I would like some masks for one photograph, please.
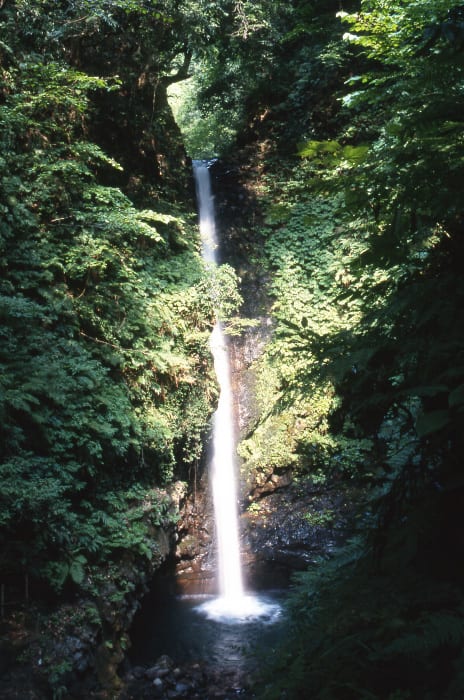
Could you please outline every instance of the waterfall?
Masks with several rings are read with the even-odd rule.
[[[220,390],[219,399],[213,422],[213,448],[210,468],[211,475],[216,531],[220,598],[225,608],[234,609],[243,604],[244,594],[240,555],[237,504],[236,467],[234,456],[235,448],[234,427],[229,359],[226,341],[221,323],[217,321],[212,333],[210,343],[217,378]],[[206,162],[194,161],[194,167],[199,215],[199,222],[203,257],[206,262],[213,265],[217,264],[217,241],[216,237],[214,203],[211,191],[210,173]]]
[[[212,486],[217,543],[219,590],[219,596],[199,607],[209,618],[229,622],[246,622],[264,616],[273,621],[280,615],[280,607],[264,597],[245,593],[243,585],[239,541],[239,524],[237,506],[237,494],[233,408],[233,400],[230,376],[230,366],[226,340],[221,323],[217,321],[212,332],[210,344],[220,391],[218,406],[213,418],[213,447],[210,468]],[[207,161],[193,161],[194,168],[203,258],[208,265],[215,266],[218,262],[217,256],[218,244],[216,235],[214,201],[212,196],[210,174]]]
[[[232,397],[230,382],[229,359],[221,324],[217,322],[211,337],[211,348],[214,359],[214,365],[220,389],[220,396],[213,423],[213,453],[211,467],[213,497],[218,548],[218,565],[220,593],[225,600],[234,605],[243,598],[243,587],[239,543],[239,533],[237,507],[236,467],[234,457],[235,446],[233,426]]]

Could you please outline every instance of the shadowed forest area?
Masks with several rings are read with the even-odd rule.
[[[208,343],[217,308],[232,339],[267,317],[270,329],[264,349],[254,363],[254,419],[238,444],[242,481],[248,485],[247,516],[266,525],[262,486],[285,477],[303,503],[308,493],[344,494],[343,510],[327,500],[302,517],[311,531],[341,532],[335,548],[315,558],[292,578],[287,631],[263,661],[252,692],[260,700],[457,700],[464,696],[463,556],[464,264],[464,6],[445,0],[274,1],[228,0],[0,0],[0,652],[0,696],[7,698],[118,698],[123,691],[122,671],[133,616],[156,571],[175,549],[183,500],[196,490],[218,391]],[[217,204],[225,236],[224,262],[213,274],[201,260],[191,158],[213,158]]]

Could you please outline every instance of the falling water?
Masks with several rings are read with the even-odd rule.
[[[213,446],[211,468],[211,473],[218,551],[218,564],[220,595],[225,607],[234,609],[242,604],[244,595],[239,546],[239,536],[234,451],[234,437],[229,357],[221,323],[217,321],[213,330],[210,341],[215,370],[220,390],[219,400],[213,423]],[[206,262],[217,265],[217,245],[214,209],[208,165],[201,161],[195,161],[194,168],[197,190],[200,230],[203,256]]]
[[[214,416],[213,433],[212,485],[216,527],[218,542],[218,563],[220,590],[222,597],[230,604],[235,605],[242,600],[244,594],[243,587],[239,545],[239,533],[236,500],[236,490],[232,404],[228,354],[224,336],[220,323],[216,323],[211,338],[211,347],[214,359],[214,365],[220,389],[220,395],[217,409]]]
[[[211,465],[211,474],[217,542],[219,585],[219,597],[201,606],[204,612],[212,618],[244,621],[264,615],[275,615],[279,606],[271,605],[261,597],[245,594],[242,577],[239,541],[239,527],[238,523],[234,425],[232,408],[233,404],[230,376],[230,366],[226,341],[221,323],[217,321],[213,330],[210,341],[220,392],[219,400],[213,423],[213,445]],[[218,244],[216,235],[214,202],[211,191],[211,183],[208,162],[202,161],[194,161],[194,170],[196,185],[203,259],[210,265],[216,265]]]

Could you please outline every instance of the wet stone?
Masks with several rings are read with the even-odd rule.
[[[151,680],[157,678],[163,678],[171,673],[173,665],[173,661],[166,655],[164,655],[159,658],[154,666],[150,668],[145,671],[145,677]]]
[[[146,670],[144,673],[145,678],[149,679],[147,680],[152,680],[158,677],[158,670],[155,666],[155,668],[151,668]]]
[[[184,683],[179,682],[181,683],[177,683],[174,690],[180,695],[185,695],[191,688],[192,687],[188,684]]]

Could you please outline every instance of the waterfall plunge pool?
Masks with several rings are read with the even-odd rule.
[[[209,595],[177,595],[157,590],[148,595],[136,617],[132,631],[132,646],[129,656],[133,665],[151,665],[159,657],[166,654],[179,664],[191,662],[206,662],[218,669],[233,670],[239,673],[249,673],[259,668],[261,655],[266,655],[266,649],[273,647],[280,637],[285,621],[282,604],[289,591],[275,590],[245,595],[246,607],[231,613],[228,600],[225,612],[221,605],[221,597]],[[240,606],[245,602],[241,598]]]

